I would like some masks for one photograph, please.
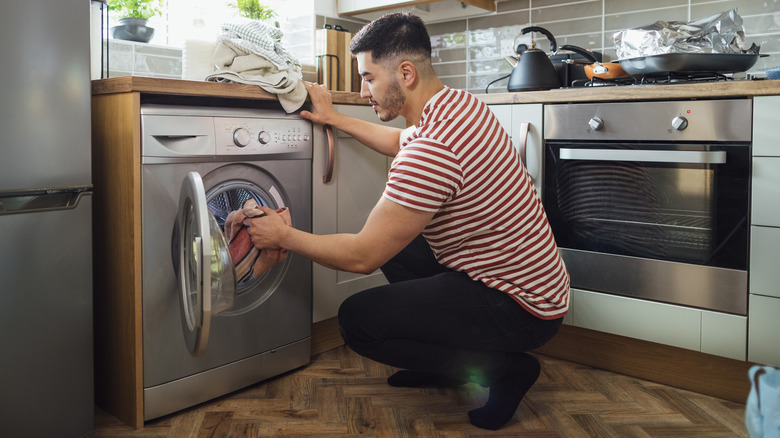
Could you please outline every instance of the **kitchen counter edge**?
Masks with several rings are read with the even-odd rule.
[[[478,94],[477,97],[489,104],[542,103],[595,102],[645,100],[661,100],[719,98],[740,98],[767,95],[780,95],[780,81],[772,80],[755,80],[753,81],[725,81],[677,84],[635,86],[589,87],[508,93]],[[92,95],[132,92],[166,95],[232,98],[263,100],[277,100],[276,95],[265,91],[255,85],[223,83],[174,79],[127,76],[92,81]],[[368,102],[357,93],[334,91],[332,95],[333,103],[362,105]]]

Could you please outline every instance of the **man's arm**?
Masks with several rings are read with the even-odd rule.
[[[261,218],[247,219],[244,223],[249,226],[249,232],[256,247],[263,248],[284,248],[308,258],[317,263],[330,268],[353,272],[368,274],[379,268],[419,235],[432,218],[434,213],[414,209],[399,204],[382,197],[371,212],[361,231],[356,234],[343,234],[315,235],[287,226],[274,211],[266,207],[259,207],[268,215]]]
[[[331,95],[325,86],[303,81],[312,103],[312,111],[301,111],[301,116],[318,124],[331,126],[347,133],[368,147],[386,156],[395,156],[399,150],[399,141],[401,129],[349,117],[339,113],[333,108]]]

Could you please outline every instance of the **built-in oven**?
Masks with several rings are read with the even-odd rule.
[[[556,240],[570,273],[572,287],[744,315],[747,308],[747,281],[751,111],[750,99],[660,102],[633,102],[549,105],[545,107],[545,148],[543,200]]]

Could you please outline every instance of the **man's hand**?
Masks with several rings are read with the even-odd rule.
[[[304,110],[299,113],[302,117],[320,125],[334,125],[336,119],[339,115],[333,107],[331,95],[328,89],[323,85],[303,81],[305,87],[309,95],[312,105],[312,111],[308,111]]]
[[[255,247],[259,249],[281,249],[280,243],[285,233],[291,229],[291,223],[289,210],[276,211],[265,206],[260,206],[256,208],[266,214],[256,217],[248,217],[243,221]]]

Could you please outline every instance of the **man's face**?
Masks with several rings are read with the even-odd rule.
[[[398,117],[405,102],[405,96],[396,76],[383,65],[372,62],[372,58],[370,52],[361,52],[356,55],[358,65],[358,69],[362,78],[361,89],[360,95],[364,98],[368,98],[374,110],[377,114],[380,120],[385,122],[390,121]]]

